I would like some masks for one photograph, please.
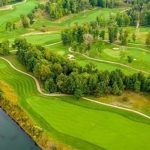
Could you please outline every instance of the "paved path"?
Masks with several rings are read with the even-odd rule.
[[[70,96],[72,95],[62,94],[56,94],[54,93],[50,94],[44,93],[41,89],[40,85],[37,79],[33,76],[29,74],[18,69],[8,60],[2,57],[0,57],[0,59],[1,59],[7,62],[12,68],[18,72],[19,72],[25,75],[30,77],[35,81],[37,88],[38,91],[41,95],[46,96]],[[150,119],[150,116],[144,114],[140,112],[130,109],[118,106],[113,105],[100,102],[99,102],[95,100],[90,99],[85,97],[82,97],[84,100],[95,103],[102,105],[103,105],[114,108],[119,109],[120,109],[132,112],[142,116],[146,118]]]
[[[33,76],[32,75],[22,71],[18,69],[8,60],[2,57],[0,57],[0,59],[2,59],[6,61],[12,68],[18,72],[19,72],[27,76],[32,78],[35,82],[37,87],[38,92],[42,95],[45,96],[69,96],[66,94],[61,94],[57,93],[59,94],[56,93],[48,94],[42,91],[39,83],[37,79]]]
[[[53,43],[46,45],[43,46],[45,47],[55,45],[62,43],[62,41],[58,41],[60,42]]]
[[[150,119],[150,116],[144,114],[140,112],[130,109],[118,106],[110,104],[108,104],[101,102],[91,99],[84,97],[83,98],[83,99],[88,101],[92,102],[106,106],[109,106],[110,107],[119,109],[124,110],[135,113],[144,117]]]
[[[111,61],[100,59],[93,58],[88,56],[84,54],[78,53],[80,52],[75,52],[71,50],[71,46],[69,49],[69,52],[81,55],[86,58],[92,60],[105,63],[117,65],[128,68],[135,71],[144,73],[150,75],[150,72],[145,71],[138,69],[132,67],[121,63]]]
[[[148,50],[144,48],[139,47],[129,46],[125,45],[127,46],[123,46],[127,48],[132,48],[139,49],[145,52],[150,53],[150,50]],[[115,43],[111,43],[107,40],[104,40],[104,42],[106,42],[112,45],[117,46],[122,46],[120,45]],[[147,45],[141,44],[130,43],[128,44],[136,45],[137,46],[138,45],[145,46]]]
[[[12,10],[14,5],[15,6],[28,2],[26,1],[28,0],[23,0],[22,2],[18,2],[14,4],[10,5],[5,5],[7,6],[0,7],[0,11],[7,10]]]

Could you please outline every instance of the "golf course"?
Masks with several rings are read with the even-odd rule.
[[[34,80],[27,76],[16,71],[4,60],[0,60],[0,79],[11,85],[15,92],[19,97],[20,104],[24,109],[28,111],[31,116],[37,121],[42,128],[44,128],[52,134],[52,136],[61,140],[67,144],[70,144],[77,148],[82,149],[84,148],[89,149],[111,149],[113,150],[120,149],[120,147],[124,147],[124,149],[135,149],[139,150],[144,147],[145,150],[149,150],[150,126],[150,120],[134,113],[104,106],[93,104],[95,103],[86,102],[85,100],[77,101],[76,100],[72,101],[73,97],[49,97],[41,95],[37,90]],[[140,143],[139,141],[137,145],[137,137],[141,138]]]
[[[138,27],[135,25],[128,25],[121,27],[111,28],[106,22],[111,23],[115,16],[129,11],[133,6],[129,3],[120,2],[116,7],[107,7],[91,6],[75,13],[65,11],[66,15],[54,19],[54,13],[52,17],[48,15],[47,11],[50,4],[43,0],[28,0],[20,2],[16,2],[15,5],[11,4],[4,6],[0,10],[0,80],[8,85],[13,91],[17,98],[18,105],[29,117],[36,125],[36,126],[44,131],[52,141],[56,141],[56,148],[49,147],[49,150],[57,150],[57,143],[63,144],[62,150],[150,150],[150,90],[150,48],[147,41],[150,41],[147,37],[150,32],[150,26],[142,25]],[[93,27],[98,21],[98,16],[103,17],[99,19],[107,25],[104,26],[100,25],[99,33],[105,32],[105,38],[92,36],[96,32]],[[118,28],[118,38],[111,42],[109,26],[112,30]],[[27,27],[22,26],[24,17],[29,21],[31,12],[34,14],[33,22]],[[121,41],[128,30],[126,45]],[[135,105],[133,99],[138,98],[142,100]],[[85,32],[83,38],[77,37],[72,37]],[[14,28],[9,31],[6,26],[12,24]],[[106,83],[103,91],[102,87]],[[148,5],[145,1],[144,6]],[[9,49],[8,53],[4,52]],[[85,40],[82,44],[81,40]],[[87,49],[83,48],[87,45]],[[126,95],[124,93],[131,92]],[[77,38],[81,39],[78,42]],[[8,43],[8,46],[3,45]],[[69,87],[72,83],[72,88]]]

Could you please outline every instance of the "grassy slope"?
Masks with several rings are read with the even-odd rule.
[[[11,22],[13,21],[17,21],[20,17],[21,14],[28,14],[31,10],[32,12],[32,10],[36,5],[37,4],[36,0],[27,0],[27,2],[17,6],[12,10],[0,11],[0,17],[1,23],[0,21],[0,26],[4,25],[5,23],[9,21]]]
[[[8,39],[12,40],[11,41],[17,37],[21,34],[22,34],[28,30],[24,29],[21,28],[11,32],[6,32],[5,29],[5,24],[8,22],[15,22],[19,20],[20,19],[20,15],[23,14],[27,14],[31,12],[33,8],[37,5],[37,1],[35,0],[27,0],[27,2],[14,7],[14,9],[12,10],[0,11],[0,41]]]
[[[42,17],[37,19],[37,20],[32,27],[35,28],[39,28],[43,25],[47,27],[53,27],[51,28],[55,27],[57,29],[58,27],[61,28],[67,27],[74,24],[75,23],[81,24],[87,22],[94,21],[98,15],[103,14],[108,18],[109,14],[112,13],[116,13],[124,9],[125,8],[115,9],[101,8],[97,8],[93,10],[87,10],[83,12],[81,12],[78,14],[71,15],[62,17],[62,18],[55,21],[51,21],[47,19]]]
[[[88,150],[95,149],[102,149],[119,150],[121,147],[130,150],[136,149],[137,150],[142,150],[140,149],[149,150],[150,126],[150,121],[141,117],[137,115],[119,110],[112,109],[102,106],[98,106],[91,103],[87,103],[83,101],[75,101],[73,97],[44,97],[39,94],[36,89],[34,82],[31,78],[25,76],[13,70],[8,64],[1,60],[0,61],[0,80],[3,80],[12,86],[19,98],[21,106],[30,113],[31,116],[39,122],[41,126],[48,130],[53,136],[63,141],[64,142],[80,149],[84,149]],[[140,142],[137,142],[137,139],[140,139]]]

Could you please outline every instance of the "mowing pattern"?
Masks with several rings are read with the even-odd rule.
[[[23,108],[30,113],[31,116],[44,128],[53,136],[58,139],[79,149],[94,150],[108,149],[111,150],[120,150],[120,148],[123,150],[139,150],[143,149],[145,150],[149,150],[150,128],[150,121],[137,115],[127,112],[120,110],[111,109],[105,106],[98,106],[88,102],[82,101],[76,101],[71,97],[51,97],[41,96],[37,91],[36,86],[33,80],[29,77],[17,72],[10,67],[4,60],[0,60],[0,80],[3,80],[12,86],[19,98],[20,103]],[[140,138],[140,142],[136,141]],[[134,117],[128,117],[133,116]]]

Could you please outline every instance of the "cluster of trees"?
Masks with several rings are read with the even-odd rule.
[[[150,92],[150,77],[145,77],[142,73],[138,73],[133,75],[128,76],[124,74],[119,70],[117,70],[110,72],[107,71],[101,72],[92,64],[88,64],[84,67],[79,66],[76,62],[68,60],[62,57],[52,53],[47,49],[40,46],[34,46],[30,44],[24,39],[17,39],[14,43],[15,48],[18,49],[17,54],[19,61],[25,65],[29,71],[33,72],[34,76],[36,77],[43,83],[45,90],[51,93],[55,92],[59,92],[69,94],[74,94],[78,99],[84,94],[99,96],[102,96],[108,94],[120,95],[124,90],[132,90],[138,92],[140,91],[145,92]]]
[[[11,3],[23,1],[21,0],[0,0],[0,6],[4,6]]]
[[[148,0],[139,0],[137,1],[138,0],[132,2],[132,9],[128,10],[128,12],[127,13],[130,18],[130,21],[131,25],[137,26],[141,25],[146,26],[150,26],[150,1]]]
[[[108,39],[110,43],[114,43],[116,41],[121,41],[119,42],[123,45],[127,45],[128,41],[129,33],[127,29],[123,29],[122,27],[119,27],[116,21],[116,18],[110,16],[110,18],[109,20],[105,20],[103,16],[98,16],[100,17],[97,17],[96,21],[93,21],[89,23],[86,23],[82,25],[75,24],[74,26],[67,28],[66,29],[62,31],[61,36],[62,41],[64,45],[71,45],[75,51],[77,46],[82,51],[86,51],[90,49],[92,43],[100,39],[103,40]],[[136,36],[135,34],[132,36],[134,41],[136,40]],[[108,34],[106,34],[106,29],[108,32]]]
[[[6,31],[11,31],[16,29],[16,24],[12,22],[7,22],[5,27]]]
[[[35,7],[31,12],[26,15],[22,14],[21,16],[20,14],[20,18],[21,24],[23,28],[27,28],[31,26],[29,25],[32,25],[34,23],[35,19],[35,12],[37,11],[38,7]],[[17,29],[18,26],[17,26],[15,22],[7,22],[5,26],[5,30],[8,31],[12,31],[16,29]]]
[[[35,13],[33,10],[32,12],[26,15],[22,14],[20,17],[22,25],[22,27],[27,28],[34,23],[35,16],[34,13]]]
[[[104,7],[113,8],[119,6],[123,4],[123,1],[121,0],[48,0],[50,1],[46,4],[45,9],[48,14],[49,14],[50,18],[55,19],[59,18],[65,15],[67,15],[73,13],[77,13],[86,9],[88,9],[94,7],[102,7],[106,8]]]
[[[123,27],[126,27],[130,25],[131,25],[131,19],[127,14],[126,12],[122,12],[124,13],[119,13],[116,15],[110,15],[108,20],[102,14],[95,19],[97,20],[91,22],[82,24],[83,25],[74,24],[74,26],[64,29],[61,34],[61,38],[64,45],[71,45],[75,51],[77,48],[84,52],[90,49],[92,43],[100,39],[103,40],[108,39],[110,43],[119,42],[120,42],[121,45],[127,45],[130,37],[133,42],[137,41],[136,40],[136,34],[134,33],[133,32],[131,36],[128,29]],[[148,47],[150,44],[150,34],[148,34],[145,40],[145,43]],[[105,33],[108,31],[108,34]]]
[[[10,51],[10,44],[8,40],[1,42],[0,45],[0,55],[8,55]]]

